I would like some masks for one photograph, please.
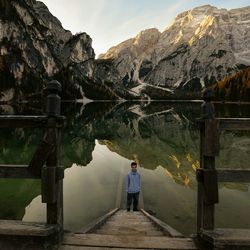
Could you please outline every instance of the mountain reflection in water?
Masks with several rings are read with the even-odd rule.
[[[61,164],[67,168],[65,172],[64,189],[65,228],[77,231],[96,218],[119,204],[123,207],[125,203],[124,186],[123,180],[129,168],[130,161],[135,160],[139,162],[143,180],[142,196],[145,209],[153,211],[160,218],[178,230],[187,234],[195,232],[196,218],[196,188],[195,171],[199,164],[199,129],[194,120],[200,116],[200,103],[166,103],[154,102],[148,105],[141,103],[126,103],[96,102],[85,105],[74,103],[63,104],[62,110],[67,119],[67,125],[62,132]],[[0,187],[10,191],[8,196],[0,192],[0,212],[1,218],[10,218],[36,221],[45,219],[45,209],[40,200],[40,181],[35,182],[24,180],[13,181],[0,180]],[[221,227],[250,227],[250,223],[243,220],[248,216],[250,205],[249,185],[233,183],[228,184],[220,183],[220,204],[216,206],[216,224]],[[37,131],[19,129],[11,130],[1,130],[1,147],[0,162],[20,164],[28,163],[41,137],[41,132]],[[216,161],[216,166],[226,168],[247,168],[250,149],[250,140],[249,133],[238,133],[224,132],[221,136],[221,150],[220,155]],[[250,117],[249,106],[227,105],[216,105],[217,116],[224,117]],[[30,112],[28,107],[24,107],[20,110],[12,109],[16,113],[26,113]],[[10,108],[2,107],[3,111],[9,112]],[[15,208],[9,210],[8,204]]]

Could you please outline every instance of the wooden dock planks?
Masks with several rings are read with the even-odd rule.
[[[128,212],[124,210],[121,211],[119,211],[111,217],[113,219],[111,220],[110,220],[106,223],[99,229],[98,228],[95,232],[96,234],[117,235],[123,235],[154,236],[163,236],[164,234],[153,225],[148,218],[144,216],[141,212]]]
[[[42,223],[26,222],[14,220],[0,220],[0,235],[3,236],[3,235],[8,236],[23,236],[27,237],[28,236],[45,237],[53,234],[57,232],[57,229],[56,225],[51,225]]]
[[[65,236],[63,242],[64,245],[79,246],[107,247],[125,248],[134,249],[140,248],[149,249],[164,249],[193,250],[197,249],[192,239],[182,238],[178,239],[176,238],[172,238],[164,236],[160,237],[147,236],[147,237],[143,236],[123,235],[117,235],[84,234],[78,235]]]
[[[209,242],[216,247],[225,247],[225,249],[230,246],[236,246],[240,249],[239,247],[243,246],[245,247],[247,246],[249,250],[250,248],[250,229],[231,229],[227,228],[223,229],[217,228],[218,229],[210,230],[202,230],[201,233],[201,237],[205,240]]]
[[[166,232],[160,227],[156,226],[156,223],[161,222],[160,220],[153,221],[141,211],[135,212],[128,212],[124,210],[120,210],[112,214],[105,223],[99,223],[100,227],[93,226],[93,230],[88,231],[92,233],[65,234],[63,240],[63,244],[59,250],[68,250],[75,249],[81,250],[90,249],[94,250],[105,249],[147,249],[192,250],[197,249],[192,238],[184,238],[181,234],[176,231],[169,233],[166,237]],[[176,234],[175,237],[171,237],[171,233]],[[167,225],[162,222],[162,225],[167,226]],[[177,237],[178,234],[181,237]],[[165,229],[169,227],[165,227]]]

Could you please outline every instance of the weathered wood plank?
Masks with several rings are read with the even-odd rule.
[[[202,169],[203,173],[203,177],[204,193],[204,200],[206,204],[211,205],[212,205],[219,202],[218,187],[218,180],[217,171],[214,169]]]
[[[118,223],[123,223],[125,219],[127,222],[134,222],[135,218],[131,218],[127,217],[125,218],[119,217],[121,218],[115,218],[111,217],[109,220],[109,222],[114,222],[114,221]],[[146,218],[136,218],[136,222],[141,223],[148,222],[148,219]]]
[[[204,139],[205,143],[203,145],[203,155],[205,156],[209,156],[213,157],[219,155],[220,146],[219,141],[220,134],[219,133],[219,128],[220,124],[219,120],[211,119],[207,119],[209,120],[205,120]]]
[[[57,232],[57,228],[55,225],[51,225],[40,223],[29,222],[25,222],[14,220],[0,220],[0,235],[25,236],[37,236],[39,237],[48,236]]]
[[[59,129],[54,127],[55,128],[47,128],[46,134],[51,138],[50,142],[55,145],[52,152],[48,157],[46,163],[47,169],[51,168],[51,174],[55,178],[50,177],[50,182],[46,182],[47,175],[42,176],[42,201],[47,202],[47,224],[57,224],[62,233],[63,227],[63,180],[56,180],[56,171],[59,167],[59,157],[60,143],[61,133]]]
[[[95,232],[95,234],[110,235],[126,235],[139,236],[137,237],[144,236],[156,236],[163,237],[164,235],[161,231],[157,231],[157,230],[151,228],[151,229],[134,228],[123,228],[119,227],[119,228],[107,228],[100,229]]]
[[[42,168],[46,161],[49,155],[53,150],[55,145],[51,144],[49,138],[47,138],[47,134],[44,139],[37,148],[33,156],[29,165],[29,168],[31,172],[38,176],[41,176]]]
[[[128,212],[125,210],[119,210],[118,212],[111,217],[112,221],[108,220],[104,225],[94,232],[99,234],[118,235],[123,235],[152,236],[164,236],[164,235],[163,231],[156,227],[155,224],[140,211],[136,212]],[[147,224],[144,223],[146,222]]]
[[[132,221],[134,220],[127,221],[129,220],[123,221],[124,220],[114,221],[116,220],[112,221],[108,220],[105,224],[105,225],[109,225],[112,226],[110,225],[117,227],[115,226],[120,226],[121,224],[125,226],[129,225],[133,227],[140,226],[146,227],[147,226],[152,226],[152,222],[148,221]]]
[[[250,130],[250,119],[248,118],[218,118],[216,119],[220,121],[220,130]]]
[[[218,229],[220,228],[213,230],[205,230],[201,231],[201,237],[215,246],[249,246],[250,248],[250,229]]]
[[[59,250],[111,250],[111,248],[107,247],[98,247],[82,246],[73,246],[67,245],[63,245],[59,247]],[[129,250],[133,248],[131,248],[112,248],[112,250]],[[146,248],[142,249],[141,247],[140,250],[146,250]]]
[[[30,179],[37,179],[41,177],[37,176],[36,176],[30,172],[27,165],[0,165],[0,178],[7,178]]]
[[[141,209],[142,213],[148,218],[149,218],[149,220],[153,222],[155,226],[159,228],[161,230],[162,230],[165,235],[172,237],[183,237],[183,235],[179,232],[173,228],[162,221],[153,216],[148,213],[143,209]]]
[[[217,192],[217,194],[214,193],[213,195],[215,198],[218,197],[218,185],[217,178],[209,178],[209,179],[206,185],[205,184],[205,180],[203,184],[204,185],[203,189],[204,189],[203,195],[202,200],[203,198],[202,210],[203,208],[202,215],[202,228],[207,229],[213,229],[214,227],[214,204],[210,202],[208,204],[207,200],[208,194],[211,190],[211,189],[208,188],[210,182],[210,185],[214,186],[212,190],[213,190],[213,192]],[[204,171],[214,171],[215,169],[215,157],[204,156],[203,154],[203,165]],[[214,201],[216,202],[218,198]],[[203,142],[206,144],[206,141]]]
[[[6,116],[0,116],[0,127],[2,128],[6,127],[7,128],[38,128],[51,127],[55,127],[62,128],[64,125],[65,118],[64,116],[60,116],[54,117],[49,119],[48,116],[20,116],[12,115],[8,115]]]
[[[91,234],[73,235],[69,235],[65,234],[63,240],[63,245],[86,246],[106,247],[127,248],[134,248],[157,249],[167,249],[172,250],[176,249],[180,250],[181,249],[190,250],[197,249],[193,240],[189,238],[180,238],[158,237],[135,236],[125,235],[105,235]]]
[[[81,230],[78,231],[81,233],[90,233],[96,230],[102,226],[105,222],[119,210],[119,208],[116,208],[112,210],[103,216],[99,218],[93,222],[91,223]]]
[[[218,181],[221,182],[250,182],[250,170],[234,169],[217,169],[218,177]]]
[[[197,190],[197,233],[199,233],[199,231],[202,227],[203,221],[203,202],[204,190],[202,182],[204,180],[199,180],[198,176],[196,175],[198,183]],[[203,123],[200,123],[200,168],[203,168],[204,164],[203,159],[203,149],[205,132],[205,124],[203,119]]]
[[[250,130],[250,119],[248,118],[215,118],[216,121],[217,119],[220,123],[220,130],[239,130],[237,131],[244,130]],[[205,123],[205,120],[203,119],[197,119],[197,122],[201,125]]]

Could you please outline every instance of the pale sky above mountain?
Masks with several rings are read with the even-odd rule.
[[[47,6],[54,16],[56,16],[61,22],[64,28],[69,30],[73,33],[86,32],[90,35],[93,41],[93,45],[96,55],[106,52],[111,47],[121,42],[134,36],[142,30],[155,27],[162,31],[172,22],[176,15],[186,10],[202,5],[209,4],[217,7],[230,9],[250,6],[250,0],[222,0],[218,1],[212,0],[70,0],[42,0]]]

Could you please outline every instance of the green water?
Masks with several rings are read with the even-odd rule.
[[[125,207],[124,177],[129,170],[131,160],[139,161],[142,177],[142,191],[139,204],[170,225],[185,234],[195,233],[196,217],[196,191],[195,168],[199,166],[199,130],[194,120],[200,115],[200,103],[180,103],[154,102],[150,104],[140,103],[121,103],[97,102],[85,105],[74,103],[66,103],[62,105],[63,114],[67,117],[67,126],[62,130],[61,164],[66,167],[64,183],[64,207],[65,229],[79,231],[93,220],[117,206]],[[46,215],[45,205],[41,203],[40,188],[40,181],[34,180],[14,180],[0,179],[0,219],[22,219],[26,221],[45,221]],[[233,227],[250,228],[250,220],[245,219],[249,217],[250,205],[250,195],[249,184],[225,183],[219,183],[220,204],[216,206],[216,227]],[[0,134],[0,163],[28,164],[34,151],[42,136],[42,131],[26,129],[1,129]],[[248,168],[250,148],[250,133],[225,132],[221,136],[221,150],[220,155],[216,160],[216,166],[226,168]],[[249,105],[216,105],[216,115],[222,117],[250,117]],[[40,114],[39,108],[26,106],[17,108],[1,106],[1,113],[32,114]]]

